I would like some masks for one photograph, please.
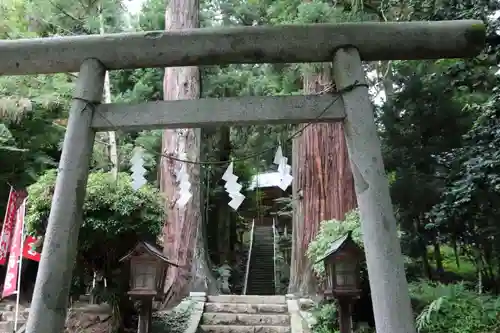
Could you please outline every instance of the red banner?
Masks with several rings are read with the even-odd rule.
[[[12,188],[11,188],[5,214],[3,226],[2,231],[0,238],[0,265],[5,265],[7,262],[8,253],[12,237],[13,230],[16,219],[16,214],[20,201],[20,200],[24,199],[24,193],[16,191]]]
[[[25,201],[23,201],[18,210],[16,216],[16,222],[12,239],[7,269],[2,297],[3,298],[7,297],[13,294],[17,291],[17,286],[18,272],[22,250],[23,227],[24,223],[25,211]]]
[[[27,236],[24,243],[23,250],[23,257],[32,260],[39,262],[41,258],[41,254],[38,252],[36,252],[36,249],[37,243],[39,239],[36,237],[31,236]]]

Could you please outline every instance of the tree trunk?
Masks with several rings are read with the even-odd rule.
[[[219,258],[219,264],[222,265],[226,263],[230,264],[232,255],[231,250],[231,235],[230,208],[227,203],[231,200],[225,191],[221,191],[217,197],[217,219],[218,231],[217,251]],[[231,152],[232,149],[230,137],[230,128],[225,126],[218,129],[219,161],[226,161],[230,160]],[[223,187],[225,182],[222,179],[226,166],[219,169],[217,173],[217,178],[219,181],[219,186]]]
[[[431,280],[433,279],[433,272],[431,266],[429,262],[428,255],[427,247],[425,243],[422,238],[419,236],[419,242],[422,261],[422,267],[427,276],[428,279]]]
[[[304,295],[313,294],[317,291],[311,263],[306,256],[307,248],[311,240],[315,238],[321,221],[332,219],[343,220],[345,213],[357,207],[352,173],[350,167],[346,144],[343,129],[343,123],[334,123],[314,124],[305,128],[301,136],[294,140],[293,145],[292,167],[294,202],[294,214],[293,218],[291,271],[289,292]],[[329,89],[332,83],[330,64],[322,64],[319,73],[304,74],[304,94],[319,93]]]
[[[434,251],[434,257],[436,264],[436,270],[439,277],[443,277],[442,276],[444,272],[443,259],[442,257],[440,245],[438,239],[435,237],[433,241]]]
[[[112,165],[111,167],[111,171],[115,180],[117,179],[119,166],[116,133],[115,131],[108,131],[108,140],[109,146],[108,148],[110,161]],[[105,75],[104,88],[104,103],[111,104],[111,88],[109,74],[108,70]],[[103,35],[105,34],[105,29],[103,12],[102,3],[99,10],[100,12],[99,16],[100,28],[100,34]]]
[[[433,279],[433,271],[429,261],[428,256],[427,244],[422,235],[424,235],[424,230],[422,230],[422,224],[420,220],[421,219],[415,219],[414,222],[414,232],[417,238],[418,246],[422,260],[422,266],[423,270],[427,275],[428,279],[431,280]]]
[[[166,219],[163,230],[164,240],[164,252],[166,256],[179,264],[180,268],[170,267],[167,277],[165,288],[167,294],[165,306],[170,307],[177,305],[192,289],[212,291],[212,282],[210,270],[207,262],[203,231],[200,198],[200,165],[190,163],[186,165],[190,180],[192,197],[184,208],[179,209],[175,203],[178,198],[178,183],[174,172],[184,163],[167,158],[162,158],[160,163],[161,175],[160,188],[166,199]],[[198,67],[177,67],[165,69],[165,73],[163,87],[165,100],[199,99],[200,95],[200,73]],[[179,153],[185,153],[187,160],[198,161],[200,154],[200,129],[164,130],[162,142],[162,153],[170,156],[179,157]],[[199,0],[171,0],[166,10],[165,19],[165,30],[171,30],[199,27]]]

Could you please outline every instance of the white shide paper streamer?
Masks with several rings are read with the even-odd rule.
[[[280,182],[279,186],[284,192],[291,185],[293,178],[291,174],[291,167],[288,163],[287,165],[288,158],[283,156],[282,150],[281,146],[278,146],[274,159],[273,163],[277,165],[278,165],[278,171],[280,175]]]
[[[136,147],[133,151],[133,155],[130,161],[132,165],[131,167],[132,175],[132,186],[135,191],[139,190],[143,186],[147,183],[147,181],[144,176],[147,171],[144,167],[144,161],[143,156],[144,150],[140,147]]]
[[[232,161],[226,170],[223,175],[222,178],[226,183],[224,186],[227,193],[232,200],[228,204],[232,209],[237,210],[244,200],[245,196],[239,192],[242,190],[242,185],[236,182],[238,178],[233,172],[234,167]]]

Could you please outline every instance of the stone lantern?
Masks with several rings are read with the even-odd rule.
[[[340,329],[340,333],[351,333],[352,328],[351,315],[352,304],[361,295],[360,281],[361,277],[360,266],[364,256],[363,250],[352,240],[352,232],[348,232],[346,235],[334,241],[327,252],[317,262],[323,261],[325,269],[326,286],[324,294],[326,299],[337,299],[339,309]]]
[[[161,298],[163,294],[163,290],[167,272],[170,265],[176,266],[178,265],[168,260],[157,247],[146,242],[139,242],[129,253],[120,260],[120,262],[126,261],[130,263],[130,289],[128,293],[131,297],[140,301],[141,305],[138,328],[138,333],[150,333],[151,327],[152,302],[154,298]]]

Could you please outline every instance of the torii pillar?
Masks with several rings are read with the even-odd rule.
[[[352,170],[354,178],[356,194],[361,217],[361,225],[372,298],[376,328],[377,333],[416,333],[404,266],[394,213],[389,191],[389,186],[383,163],[380,140],[378,136],[374,116],[374,108],[369,98],[368,87],[361,86],[343,95],[346,117],[344,123],[345,136]],[[366,83],[365,75],[357,48],[345,48],[337,51],[334,57],[333,65],[334,79],[338,90],[356,83]]]

